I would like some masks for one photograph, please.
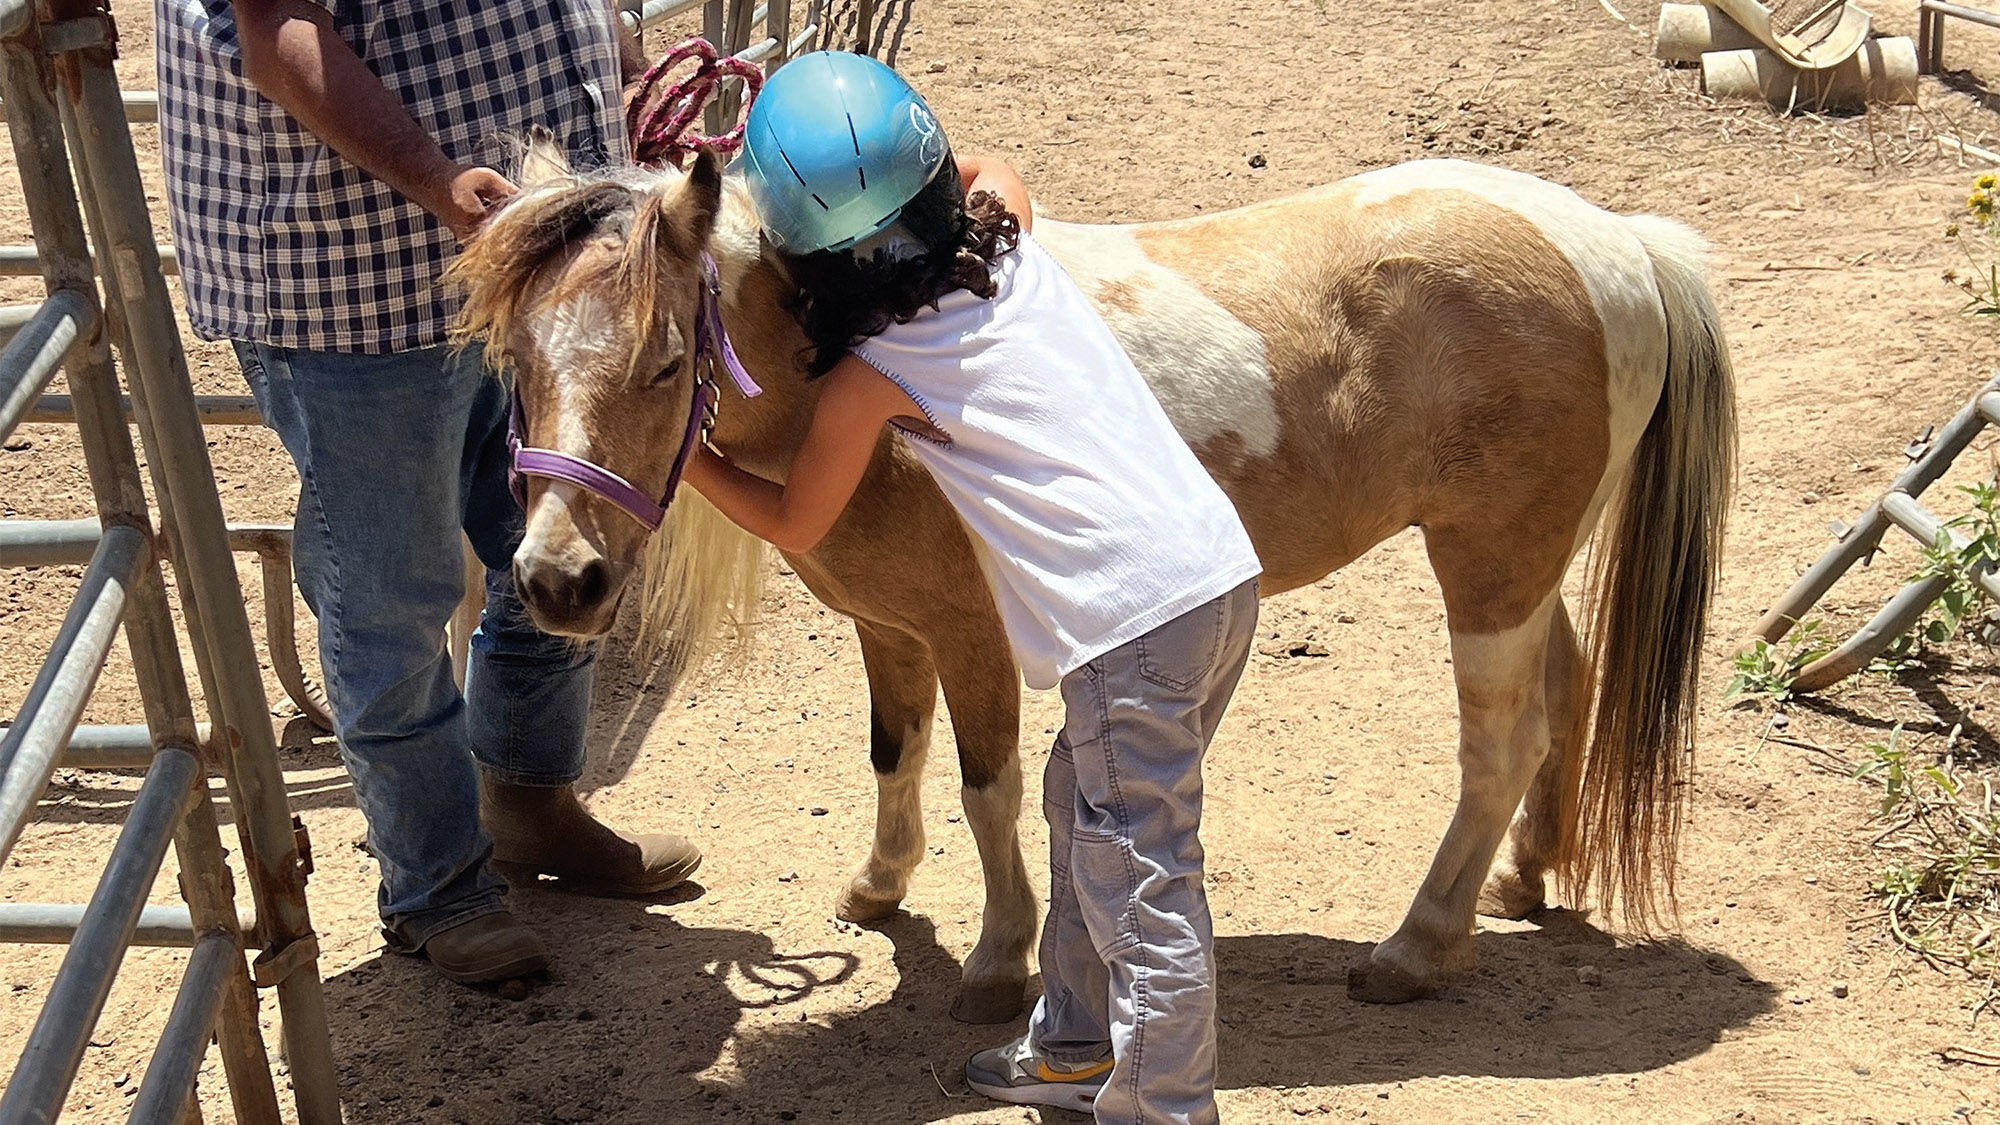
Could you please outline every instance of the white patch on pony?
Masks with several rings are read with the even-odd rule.
[[[1262,336],[1199,290],[1191,281],[1151,260],[1127,226],[1073,224],[1039,218],[1035,236],[1055,256],[1104,319],[1151,388],[1182,438],[1197,446],[1234,433],[1248,456],[1262,458],[1274,454],[1280,436],[1273,381]]]
[[[582,289],[561,303],[540,313],[541,330],[536,333],[546,365],[560,377],[598,363],[622,350],[617,331],[618,323],[609,304],[592,292]]]
[[[986,891],[985,917],[977,944],[965,960],[963,975],[967,988],[992,987],[1011,982],[1024,982],[1027,976],[1029,955],[1034,943],[1039,898],[1027,876],[1018,832],[1023,792],[1022,768],[1017,756],[983,789],[961,786],[961,803],[978,848]]]
[[[610,303],[593,293],[581,290],[560,303],[539,312],[534,336],[539,344],[543,369],[553,377],[559,402],[555,412],[558,422],[553,449],[592,460],[586,404],[578,400],[592,386],[601,385],[606,366],[622,370],[629,357],[629,342],[620,336],[621,324]]]
[[[1456,160],[1425,160],[1368,172],[1347,180],[1359,189],[1353,200],[1358,209],[1386,202],[1415,191],[1459,190],[1517,214],[1534,224],[1545,240],[1562,254],[1580,276],[1607,340],[1609,440],[1609,466],[1625,467],[1651,417],[1664,383],[1668,348],[1665,313],[1647,246],[1625,219],[1589,204],[1569,189],[1519,172]]]
[[[1461,787],[1457,808],[1424,880],[1396,933],[1371,952],[1371,963],[1391,965],[1413,978],[1428,982],[1439,972],[1463,967],[1471,952],[1472,918],[1479,889],[1512,817],[1550,746],[1543,678],[1551,617],[1560,591],[1552,591],[1521,625],[1489,634],[1450,632],[1453,672],[1459,696]]]
[[[575,537],[573,523],[562,519],[569,511],[571,503],[580,493],[576,485],[564,481],[548,480],[546,488],[530,510],[522,542],[517,551],[517,559],[553,559],[559,550],[552,546],[551,539],[558,527],[570,528],[569,535]]]

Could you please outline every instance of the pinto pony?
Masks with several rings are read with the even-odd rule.
[[[1402,925],[1349,974],[1350,994],[1367,1001],[1408,1001],[1471,961],[1475,909],[1517,919],[1543,905],[1549,875],[1572,902],[1590,888],[1640,926],[1671,912],[1674,863],[1694,731],[1699,659],[1736,450],[1731,370],[1697,235],[1667,219],[1615,216],[1530,175],[1459,162],[1425,161],[1369,172],[1318,190],[1193,220],[1110,227],[1038,220],[1034,232],[1095,303],[1195,452],[1234,501],[1263,561],[1266,595],[1315,582],[1406,526],[1419,526],[1446,605],[1460,713],[1461,790],[1455,815]],[[528,441],[601,466],[657,497],[695,405],[703,254],[718,263],[722,314],[763,396],[724,401],[711,440],[748,470],[779,479],[805,431],[817,390],[800,375],[804,347],[784,266],[763,244],[747,195],[705,154],[688,171],[573,173],[548,146],[532,148],[521,192],[469,246],[453,272],[469,296],[461,328],[515,375]],[[986,912],[953,1012],[967,1020],[1004,1021],[1020,1010],[1037,913],[1020,850],[1019,675],[967,535],[923,468],[887,433],[851,506],[819,547],[786,560],[816,597],[855,621],[872,697],[871,754],[880,794],[872,854],[839,897],[838,916],[864,922],[897,910],[924,847],[918,792],[940,683],[956,729],[964,805],[984,865]],[[648,622],[683,646],[703,642],[729,607],[752,608],[760,554],[693,493],[680,496],[657,537],[614,504],[569,482],[529,480],[527,534],[513,564],[523,598],[544,629],[583,637],[604,633],[642,564]],[[1592,556],[1587,645],[1559,590],[1567,568],[1608,514]]]

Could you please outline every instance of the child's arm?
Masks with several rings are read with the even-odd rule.
[[[1032,224],[1032,209],[1028,192],[1023,181],[1013,168],[996,158],[967,154],[955,157],[967,195],[975,191],[988,191],[998,196],[1017,219],[1022,231],[1030,231]]]
[[[913,403],[900,387],[851,353],[826,376],[812,421],[782,486],[739,468],[707,448],[699,448],[686,469],[685,480],[739,526],[788,552],[804,554],[818,545],[846,507],[871,460],[884,424],[892,417],[912,413]]]

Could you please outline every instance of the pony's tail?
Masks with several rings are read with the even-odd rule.
[[[723,652],[740,654],[752,638],[762,590],[764,542],[742,530],[692,489],[682,488],[670,504],[666,523],[648,544],[643,565],[640,616],[636,647],[644,657],[664,662],[669,692],[689,673]]]
[[[1600,540],[1591,577],[1591,662],[1599,672],[1594,722],[1581,772],[1575,833],[1567,832],[1561,871],[1568,899],[1577,903],[1594,884],[1600,903],[1617,904],[1624,924],[1642,933],[1676,920],[1675,863],[1694,751],[1700,656],[1735,471],[1736,437],[1733,377],[1718,313],[1704,279],[1705,246],[1695,233],[1674,221],[1642,216],[1626,219],[1647,250],[1665,312],[1668,347],[1663,391],[1633,458],[1607,538]]]

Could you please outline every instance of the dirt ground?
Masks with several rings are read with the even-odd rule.
[[[1558,910],[1530,924],[1481,922],[1478,969],[1428,1001],[1384,1009],[1348,1000],[1343,973],[1399,920],[1451,812],[1456,734],[1442,610],[1416,539],[1403,535],[1327,582],[1265,603],[1266,635],[1209,762],[1206,838],[1221,971],[1221,1104],[1227,1121],[1983,1121],[2000,1119],[2000,1069],[1946,1061],[1951,1048],[2000,1049],[1995,1014],[1972,1018],[1979,991],[1896,950],[1868,893],[1885,861],[1867,846],[1875,793],[1800,748],[1763,737],[1770,713],[1721,701],[1733,642],[1902,466],[1905,442],[1950,414],[1993,369],[1992,327],[1962,318],[1940,272],[1964,261],[1941,234],[1973,173],[1938,156],[1934,132],[1996,147],[2000,38],[1954,24],[1946,80],[1924,79],[1921,106],[1821,121],[1715,106],[1648,56],[1655,4],[1630,5],[1625,24],[1589,0],[1240,0],[1236,3],[910,0],[885,6],[881,33],[966,148],[1008,153],[1052,215],[1110,222],[1214,211],[1427,154],[1484,159],[1549,177],[1617,210],[1659,212],[1694,224],[1714,242],[1713,280],[1732,336],[1742,412],[1742,475],[1705,678],[1701,758],[1681,879],[1683,941],[1638,945]],[[749,664],[665,698],[615,643],[601,664],[590,800],[612,822],[687,831],[709,851],[698,889],[662,903],[580,900],[529,888],[516,905],[557,950],[554,980],[521,1003],[440,982],[423,964],[384,952],[372,920],[373,868],[334,748],[266,684],[286,737],[283,768],[319,856],[311,886],[347,1115],[354,1122],[1022,1122],[1042,1116],[970,1096],[957,1076],[964,1057],[1012,1031],[953,1023],[946,1011],[979,919],[979,873],[944,739],[926,790],[931,851],[902,914],[874,929],[834,921],[835,891],[866,852],[873,811],[863,679],[851,629],[780,575]],[[1853,756],[1898,720],[1933,741],[1955,725],[1992,760],[1993,657],[1967,646],[1896,681],[1870,677],[1790,709],[1787,736]],[[129,777],[67,771],[0,877],[0,900],[72,901],[101,861],[135,787]],[[128,958],[69,1102],[70,1120],[122,1120],[180,974],[180,953],[142,950]],[[0,515],[39,518],[86,515],[88,491],[72,434],[29,426],[0,455]],[[0,710],[12,713],[54,631],[75,572],[0,574]],[[212,430],[217,475],[232,519],[288,520],[295,481],[273,435]],[[60,951],[9,948],[0,957],[0,1059],[19,1053]],[[1911,545],[1900,543],[1833,592],[1823,616],[1851,628],[1918,562]],[[125,81],[152,88],[146,7],[124,2]],[[137,703],[122,655],[105,676],[90,719],[135,722]],[[226,350],[193,345],[199,390],[241,393]],[[0,240],[27,239],[12,160],[0,161]],[[1031,696],[1024,749],[1033,778],[1059,707]],[[211,1121],[230,1116],[213,1054],[201,1087]],[[1992,442],[1980,442],[1952,479],[1992,474]],[[1897,5],[1876,26],[1912,34],[1914,5]],[[1033,814],[1022,826],[1031,861],[1045,846]],[[35,284],[0,281],[0,300],[28,300]],[[139,128],[142,164],[156,169],[155,131]]]

